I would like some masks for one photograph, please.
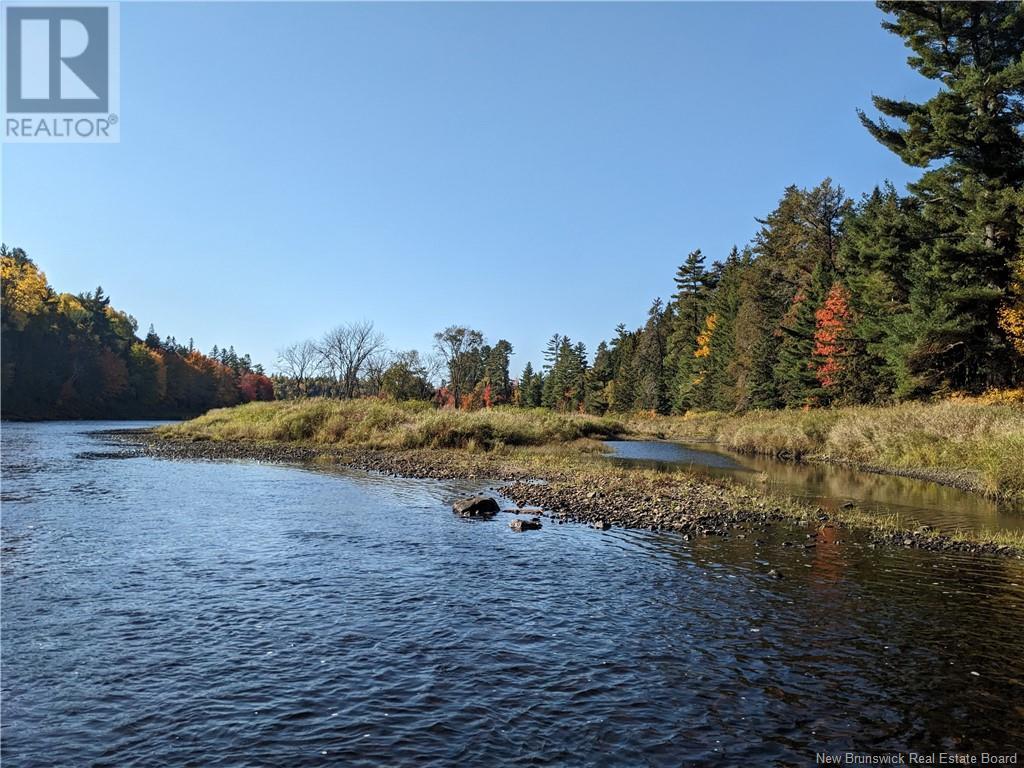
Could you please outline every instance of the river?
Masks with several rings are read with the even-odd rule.
[[[88,432],[118,424],[51,423],[2,425],[2,758],[5,765],[205,765],[550,765],[813,764],[815,751],[918,749],[1005,751],[1024,744],[1024,564],[1018,561],[820,542],[812,548],[778,546],[782,528],[754,537],[684,539],[671,534],[546,524],[542,531],[513,533],[504,514],[486,522],[456,518],[447,505],[480,486],[241,462],[191,462],[129,457]]]
[[[980,495],[925,480],[864,471],[841,465],[785,461],[763,456],[743,455],[705,443],[697,444],[639,440],[635,441],[605,441],[612,452],[608,458],[621,464],[654,467],[664,471],[687,471],[727,478],[771,492],[797,498],[832,510],[852,503],[862,510],[884,515],[895,515],[910,528],[924,523],[940,531],[1024,531],[1024,510],[1020,506],[995,501]]]

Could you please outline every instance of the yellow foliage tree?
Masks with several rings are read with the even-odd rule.
[[[717,325],[717,316],[714,312],[706,317],[703,330],[698,335],[696,341],[696,348],[694,352],[694,357],[699,358],[708,358],[711,354],[711,340],[715,329]]]
[[[1024,253],[1017,260],[1014,266],[1013,275],[1009,288],[1009,299],[998,309],[999,325],[1018,354],[1024,356]]]
[[[698,334],[696,340],[696,346],[693,354],[694,358],[706,360],[711,354],[711,340],[715,329],[717,325],[717,314],[711,313],[705,319],[703,328]],[[703,365],[691,379],[691,386],[698,386],[703,383],[707,370]]]
[[[0,282],[2,282],[2,305],[6,319],[20,329],[24,327],[30,317],[40,313],[51,291],[44,273],[18,249],[11,251],[4,249],[0,254]]]
[[[58,297],[57,304],[58,312],[63,315],[76,325],[86,321],[89,317],[89,313],[76,296],[68,293],[63,293]]]

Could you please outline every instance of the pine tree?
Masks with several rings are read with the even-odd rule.
[[[764,408],[774,407],[777,401],[772,373],[772,367],[775,357],[775,338],[768,325],[765,309],[761,300],[761,288],[756,279],[761,271],[748,266],[744,271],[738,289],[738,306],[734,326],[734,354],[728,365],[729,376],[733,386],[735,407],[741,410],[757,407]]]
[[[583,409],[586,393],[586,381],[588,369],[588,359],[585,344],[578,341],[569,351],[567,360],[569,368],[567,377],[566,400],[566,408],[573,411],[579,411]]]
[[[648,319],[639,337],[636,349],[634,368],[637,382],[633,407],[638,409],[662,413],[667,411],[667,404],[663,366],[667,341],[664,323],[664,312],[660,298],[654,301],[648,311]]]
[[[927,241],[927,226],[920,214],[920,201],[913,197],[901,197],[889,182],[881,188],[876,188],[862,199],[846,222],[841,252],[845,282],[851,290],[850,302],[856,317],[851,333],[848,365],[845,375],[846,394],[854,403],[884,399],[892,395],[905,396],[913,393],[919,383],[908,367],[908,354],[915,345],[918,331],[910,304],[915,266],[921,263],[916,254]]]
[[[522,407],[537,407],[541,404],[539,398],[535,403],[532,399],[533,393],[533,382],[536,377],[533,371],[532,365],[528,360],[520,377],[519,388],[519,405]]]
[[[781,341],[778,352],[778,361],[774,367],[775,382],[783,404],[789,407],[812,405],[819,401],[820,385],[812,362],[817,311],[825,299],[832,282],[834,272],[829,264],[822,258],[810,277],[793,298],[790,308],[779,327]]]
[[[585,395],[584,408],[588,413],[604,414],[609,408],[609,387],[614,377],[614,366],[613,355],[606,342],[602,341],[598,345],[595,355],[593,366],[588,370],[585,383]]]
[[[511,398],[512,388],[509,370],[510,358],[513,350],[512,346],[507,340],[501,339],[492,347],[488,349],[485,357],[483,382],[491,388],[491,401],[495,404],[507,403]]]
[[[672,324],[666,344],[665,363],[666,369],[666,396],[670,410],[677,413],[686,412],[693,404],[694,382],[697,378],[694,354],[697,336],[701,331],[707,312],[707,302],[711,277],[705,268],[705,258],[699,248],[689,254],[685,262],[678,268],[674,279],[677,291],[673,294]]]
[[[542,395],[542,404],[545,408],[556,409],[560,400],[559,389],[562,383],[562,375],[558,368],[559,355],[566,338],[555,332],[549,340],[544,352],[544,381]]]
[[[1000,323],[1000,308],[1015,301],[1011,282],[1012,264],[1020,253],[1024,207],[1024,8],[1020,2],[878,2],[879,7],[890,16],[882,27],[902,37],[913,52],[907,63],[921,74],[942,84],[935,96],[921,103],[875,96],[873,105],[896,124],[859,114],[870,134],[910,165],[928,169],[909,188],[922,202],[921,213],[930,230],[926,245],[917,251],[910,267],[912,287],[909,293],[910,328],[915,338],[906,353],[906,366],[920,392],[952,387],[975,390],[1020,380],[1021,362]]]
[[[707,275],[705,267],[705,258],[699,248],[688,254],[686,261],[678,268],[674,280],[677,289],[672,298],[679,307],[679,314],[685,316],[683,322],[687,323],[689,328],[696,332],[702,321],[700,300],[707,291]]]
[[[542,403],[544,384],[544,377],[542,373],[533,374],[532,380],[527,395],[527,401],[531,407],[540,407]]]
[[[611,411],[621,413],[630,411],[634,406],[634,401],[637,384],[637,378],[634,366],[634,354],[636,346],[636,334],[628,331],[625,325],[620,323],[616,328],[616,337],[612,342],[611,349],[615,374],[608,393],[609,407]]]
[[[717,319],[710,341],[711,353],[707,362],[707,372],[701,406],[721,410],[731,410],[736,407],[737,399],[735,388],[735,371],[730,367],[735,355],[735,328],[740,305],[740,290],[745,264],[737,247],[733,246],[732,250],[722,265],[710,303],[711,312]]]

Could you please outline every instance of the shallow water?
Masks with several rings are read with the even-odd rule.
[[[779,526],[755,537],[684,540],[676,535],[546,524],[542,531],[513,534],[505,514],[486,522],[456,519],[446,504],[479,486],[236,462],[180,462],[112,456],[110,447],[82,433],[104,424],[3,425],[2,616],[2,757],[5,765],[548,765],[813,764],[815,750],[1014,748],[1024,743],[1024,666],[1019,635],[1024,622],[1024,563],[838,544],[827,530],[805,549],[805,531]]]
[[[729,478],[757,487],[809,501],[830,510],[852,501],[861,509],[885,515],[895,514],[910,524],[927,524],[943,531],[1024,530],[1024,510],[996,502],[978,495],[928,481],[861,471],[836,465],[787,462],[764,457],[743,455],[716,449],[708,444],[685,444],[661,441],[606,441],[613,450],[612,459],[621,463],[653,466],[666,471],[681,470]]]

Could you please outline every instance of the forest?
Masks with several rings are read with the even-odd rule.
[[[705,254],[695,245],[676,270],[668,300],[654,299],[642,328],[620,326],[590,354],[584,344],[558,332],[551,337],[538,367],[529,362],[517,378],[509,373],[512,345],[503,338],[490,345],[481,331],[454,324],[436,333],[431,353],[390,352],[371,322],[351,323],[281,350],[273,380],[232,349],[205,354],[152,333],[139,341],[134,320],[112,308],[103,293],[57,296],[22,250],[3,251],[3,413],[27,416],[63,416],[180,414],[257,399],[321,396],[433,400],[439,407],[478,408],[503,404],[595,413],[721,411],[900,402],[1021,386],[1024,375],[1024,11],[1020,3],[879,2],[885,29],[904,38],[911,68],[937,84],[935,96],[921,103],[874,96],[875,118],[858,109],[862,125],[886,149],[923,172],[903,193],[886,181],[855,200],[828,177],[812,188],[786,187],[773,210],[762,214],[754,239],[726,254]]]
[[[137,320],[112,306],[102,289],[76,295],[55,292],[44,274],[21,248],[0,247],[0,270],[2,274],[2,413],[4,418],[176,418],[197,414],[213,408],[273,398],[273,385],[260,366],[252,364],[248,355],[238,356],[232,347],[203,354],[191,343],[182,346],[172,336],[161,340],[151,325],[144,339],[137,338]]]

